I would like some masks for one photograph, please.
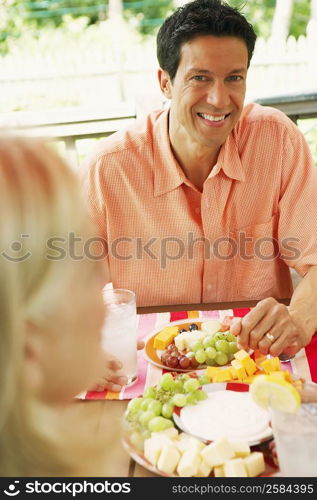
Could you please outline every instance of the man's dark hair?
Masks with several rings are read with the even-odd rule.
[[[246,44],[248,52],[248,66],[249,66],[256,40],[256,35],[252,26],[238,10],[219,0],[195,0],[179,8],[169,17],[165,20],[158,33],[157,38],[157,56],[161,68],[166,70],[173,82],[180,60],[180,55],[183,44],[199,36],[210,35],[218,37],[231,36],[242,39]]]

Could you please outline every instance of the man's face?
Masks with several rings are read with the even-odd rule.
[[[185,133],[190,142],[202,147],[220,147],[225,141],[237,122],[242,111],[245,96],[248,59],[247,47],[243,40],[235,37],[217,37],[208,35],[195,38],[182,46],[180,62],[173,83],[168,79],[169,98],[171,99],[170,126],[175,132]]]

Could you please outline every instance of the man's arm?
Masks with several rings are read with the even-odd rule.
[[[273,298],[268,298],[259,302],[256,307],[243,318],[238,320],[230,329],[233,334],[238,336],[239,345],[243,348],[259,349],[262,353],[277,356],[283,352],[289,355],[292,355],[299,351],[302,347],[308,344],[317,328],[317,266],[312,266],[299,284],[294,292],[289,306],[285,306]]]

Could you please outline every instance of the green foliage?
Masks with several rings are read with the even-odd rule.
[[[174,9],[173,0],[145,0],[136,2],[135,0],[125,0],[124,5],[126,19],[136,21],[137,26],[142,34],[150,34],[156,31],[157,27],[161,25],[163,21]]]

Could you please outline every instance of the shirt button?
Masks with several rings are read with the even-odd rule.
[[[213,287],[213,285],[209,283],[208,285],[207,283],[207,289],[210,291]]]
[[[200,213],[200,208],[198,207],[195,208],[195,213],[198,214]]]

